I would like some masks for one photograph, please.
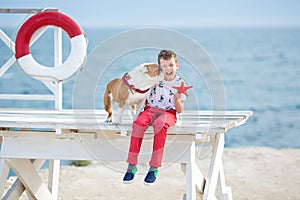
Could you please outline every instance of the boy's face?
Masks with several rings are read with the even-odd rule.
[[[164,75],[164,80],[169,81],[173,80],[175,78],[177,69],[178,69],[178,62],[177,64],[174,58],[175,57],[172,57],[172,58],[168,60],[164,60],[162,57],[160,60],[160,64],[161,70]]]

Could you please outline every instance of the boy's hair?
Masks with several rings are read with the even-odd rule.
[[[173,51],[169,50],[161,50],[159,54],[157,60],[158,58],[158,63],[160,66],[160,59],[168,60],[172,58],[172,57],[174,58],[176,63],[177,63],[177,56]]]

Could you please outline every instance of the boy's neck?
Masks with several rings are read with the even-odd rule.
[[[169,82],[173,81],[176,77],[178,75],[174,74],[176,75],[170,80],[163,79],[165,80],[163,81]]]

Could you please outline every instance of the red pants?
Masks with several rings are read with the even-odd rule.
[[[175,110],[166,110],[154,107],[146,106],[144,110],[139,114],[138,118],[134,121],[133,125],[131,138],[130,143],[130,147],[127,160],[128,163],[137,165],[138,161],[138,157],[145,132],[149,126],[149,125],[153,124],[154,134],[153,147],[151,161],[150,159],[149,165],[155,167],[160,167],[162,160],[166,138],[167,131],[169,127],[175,125],[177,118]]]

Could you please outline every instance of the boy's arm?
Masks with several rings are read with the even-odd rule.
[[[175,109],[177,113],[179,113],[183,112],[184,108],[184,101],[181,100],[181,96],[183,95],[184,96],[186,95],[182,94],[177,93],[174,95],[174,99]]]
[[[178,92],[174,95],[175,108],[178,113],[179,113],[183,112],[184,106],[184,102],[186,99],[186,98],[188,95],[186,91],[194,86],[186,86],[184,85],[184,81],[182,81],[180,86],[173,86],[173,88],[177,89]]]

